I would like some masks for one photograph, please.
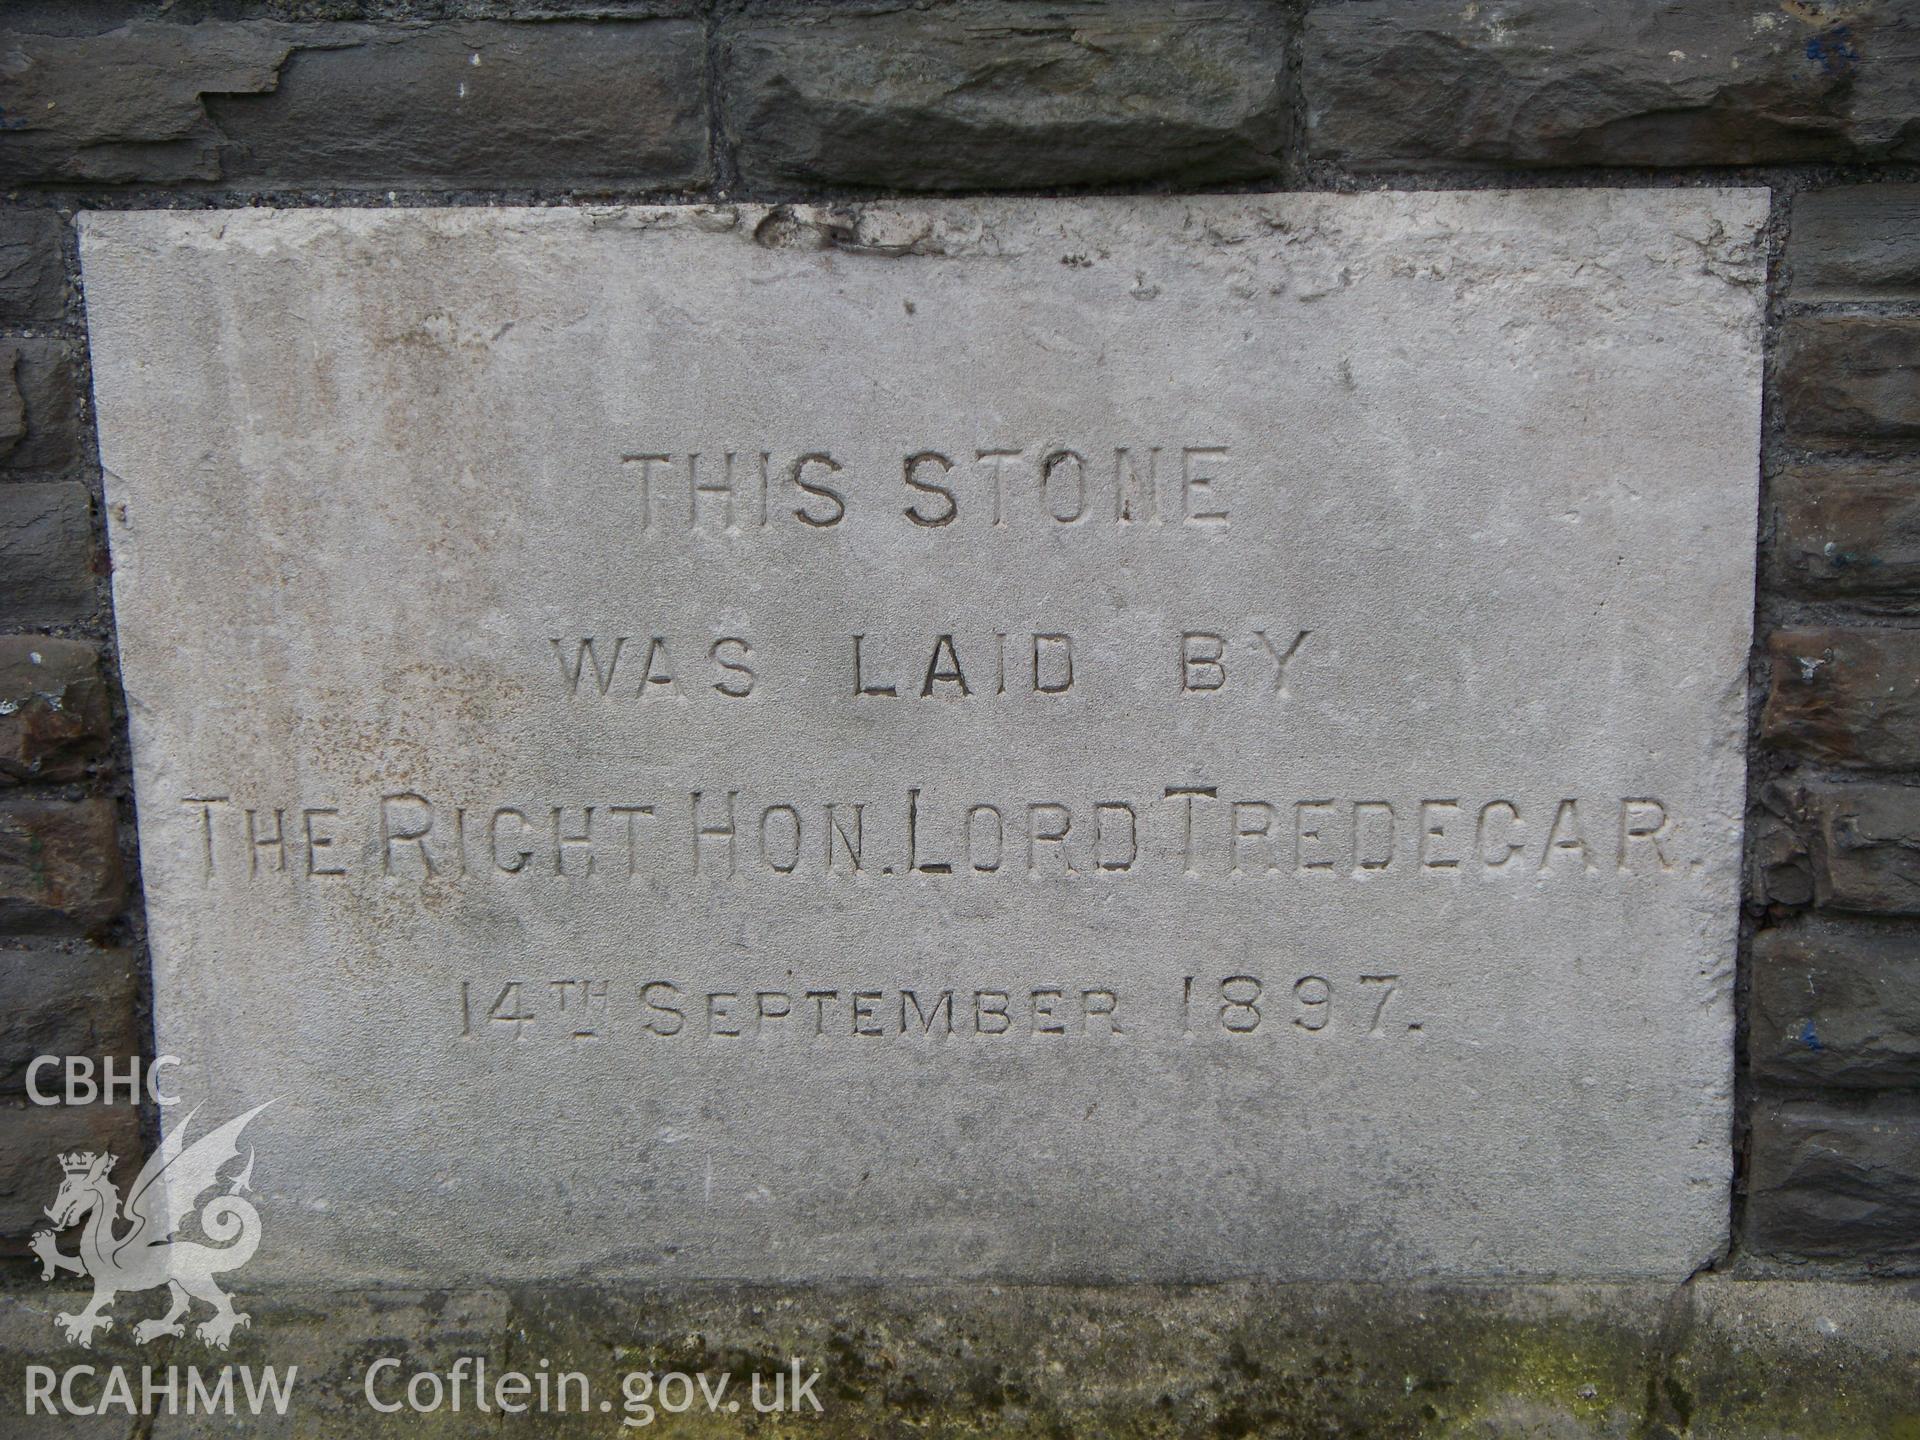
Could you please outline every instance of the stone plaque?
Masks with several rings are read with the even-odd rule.
[[[83,252],[162,1051],[185,1059],[173,1088],[220,1116],[274,1099],[252,1131],[266,1237],[249,1273],[348,1283],[520,1278],[1683,1276],[1722,1246],[1729,1208],[1732,1000],[1760,401],[1764,191],[1672,189],[909,203],[850,208],[569,208],[90,214]]]

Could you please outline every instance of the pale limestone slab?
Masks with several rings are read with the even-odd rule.
[[[248,1275],[350,1283],[568,1277],[1681,1277],[1722,1247],[1727,1224],[1734,956],[1756,497],[1765,191],[1670,189],[902,203],[848,209],[584,208],[96,213],[83,218],[83,257],[152,938],[159,1049],[188,1060],[177,1087],[221,1116],[278,1097],[249,1131],[266,1237]]]

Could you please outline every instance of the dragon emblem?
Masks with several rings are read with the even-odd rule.
[[[172,1303],[164,1317],[140,1322],[133,1333],[142,1345],[160,1336],[184,1336],[186,1315],[194,1298],[212,1305],[215,1313],[195,1328],[208,1346],[226,1349],[233,1331],[250,1323],[215,1282],[216,1275],[239,1268],[256,1252],[261,1232],[259,1213],[240,1193],[250,1187],[254,1153],[221,1193],[199,1206],[200,1197],[219,1182],[221,1168],[237,1157],[240,1132],[271,1100],[188,1144],[186,1136],[197,1109],[172,1130],[138,1173],[124,1204],[110,1176],[117,1157],[107,1153],[75,1152],[58,1157],[65,1175],[52,1205],[44,1210],[54,1227],[36,1232],[30,1243],[48,1281],[64,1270],[93,1280],[91,1302],[78,1314],[58,1313],[56,1323],[68,1339],[90,1349],[94,1333],[109,1331],[114,1319],[104,1312],[119,1293],[168,1286]],[[84,1221],[77,1254],[59,1251],[54,1233]],[[200,1230],[212,1244],[176,1236],[183,1223],[197,1209]]]

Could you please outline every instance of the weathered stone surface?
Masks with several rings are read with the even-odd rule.
[[[142,1148],[137,1110],[126,1106],[0,1107],[0,1254],[25,1254],[25,1241],[34,1231],[48,1227],[44,1211],[62,1182],[58,1154],[78,1150],[107,1151],[132,1164],[127,1173],[137,1169]]]
[[[1806,922],[1769,928],[1757,934],[1753,947],[1749,1046],[1750,1062],[1756,1078],[1780,1084],[1885,1089],[1920,1085],[1920,934],[1857,924]]]
[[[1753,828],[1750,894],[1756,902],[1793,908],[1810,904],[1814,897],[1814,875],[1809,848],[1797,824],[1800,817],[1797,794],[1789,783],[1775,782],[1765,787],[1761,808],[1749,818]]]
[[[59,469],[75,459],[79,437],[74,349],[64,340],[39,338],[0,340],[0,467],[19,469]]]
[[[1757,1253],[1796,1257],[1842,1259],[1906,1273],[1920,1268],[1920,1108],[1903,1096],[1856,1103],[1797,1101],[1759,1105],[1751,1131],[1747,1214],[1749,1243]]]
[[[1872,769],[1920,768],[1920,632],[1887,628],[1823,626],[1783,629],[1770,634],[1767,643],[1771,679],[1761,725],[1763,737],[1774,746],[1825,764]]]
[[[1795,300],[1838,301],[1920,298],[1920,185],[1869,184],[1808,192],[1795,197],[1788,257]]]
[[[1684,1275],[1722,1246],[1727,1210],[1731,1019],[1759,412],[1760,192],[1687,190],[891,204],[852,208],[97,213],[80,222],[156,972],[157,1043],[216,1112],[284,1098],[256,1123],[277,1239],[252,1264],[269,1276],[719,1276]]]
[[[1666,1431],[1654,1426],[1642,1432],[1652,1440],[1674,1437],[1896,1437],[1920,1429],[1920,1406],[1912,1382],[1915,1355],[1920,1353],[1920,1298],[1911,1284],[1893,1281],[1844,1283],[1813,1278],[1758,1282],[1705,1273],[1686,1288],[1684,1303],[1669,1310],[1671,1357],[1655,1388],[1669,1404]]]
[[[500,1291],[412,1292],[381,1291],[357,1294],[268,1294],[247,1299],[259,1318],[236,1338],[234,1357],[298,1371],[301,1391],[289,1414],[297,1416],[297,1434],[314,1434],[328,1440],[375,1440],[379,1437],[421,1436],[425,1440],[461,1440],[496,1429],[488,1421],[502,1416],[495,1396],[493,1414],[477,1425],[471,1387],[459,1412],[447,1405],[423,1414],[403,1405],[399,1413],[380,1413],[366,1398],[370,1356],[399,1356],[402,1367],[379,1372],[373,1391],[382,1406],[394,1404],[382,1382],[397,1375],[403,1387],[418,1369],[450,1373],[463,1360],[469,1374],[481,1366],[492,1378],[514,1372],[511,1297]],[[621,1379],[601,1390],[596,1382],[583,1413],[576,1382],[567,1399],[509,1418],[533,1422],[528,1431],[541,1436],[572,1436],[618,1428],[624,1436],[637,1432],[618,1423],[625,1415]],[[152,1429],[153,1440],[212,1440],[231,1421],[183,1414],[160,1418]],[[747,1436],[754,1427],[749,1402],[742,1399],[739,1412],[720,1411],[710,1422]],[[658,1433],[673,1422],[656,1406],[652,1428]],[[15,1344],[24,1349],[32,1331],[17,1326]],[[528,1376],[542,1372],[533,1356]],[[611,1413],[596,1408],[605,1399]]]
[[[0,183],[55,181],[168,183],[218,178],[221,135],[206,117],[204,95],[271,90],[301,30],[277,24],[138,20],[104,33],[59,34],[0,31],[0,84],[7,91],[9,125],[0,132]]]
[[[1920,158],[1920,29],[1903,0],[1860,0],[1837,15],[1832,7],[1745,0],[1616,6],[1581,0],[1528,0],[1495,6],[1434,4],[1421,0],[1354,0],[1315,4],[1307,16],[1301,64],[1311,153],[1363,168],[1461,164],[1582,165],[1706,165],[1858,158]]]
[[[1792,593],[1811,598],[1844,599],[1864,609],[1898,613],[1920,609],[1920,462],[1910,460],[1813,462],[1791,467],[1775,478],[1771,487],[1773,518],[1772,568],[1776,583]]]
[[[1798,799],[1811,854],[1817,904],[1841,911],[1898,914],[1920,913],[1920,787],[1878,783],[1820,784],[1801,786]]]
[[[792,0],[754,8],[726,34],[726,124],[744,178],[772,186],[820,184],[940,190],[1109,184],[1176,177],[1187,183],[1249,179],[1278,173],[1288,142],[1285,26],[1271,7],[1256,0],[1133,0],[1035,9],[1003,0],[967,0],[937,7],[876,4],[825,6]]]
[[[538,185],[691,187],[707,181],[709,136],[704,29],[696,21],[568,23],[454,23],[413,30],[383,28],[362,44],[300,51],[286,66],[272,94],[214,98],[209,114],[236,145],[226,155],[225,177],[234,182],[293,184],[386,184],[435,187]]]
[[[246,1286],[245,1307],[255,1318],[221,1359],[256,1368],[297,1366],[301,1379],[288,1430],[329,1440],[475,1434],[474,1410],[379,1415],[364,1398],[370,1357],[403,1357],[402,1380],[418,1369],[447,1373],[457,1355],[483,1358],[489,1374],[575,1371],[591,1382],[589,1411],[538,1416],[539,1436],[690,1432],[724,1438],[768,1433],[769,1419],[751,1415],[749,1380],[800,1363],[821,1409],[776,1425],[825,1440],[864,1440],[893,1435],[1026,1437],[1369,1436],[1620,1437],[1638,1432],[1678,1295],[1650,1284],[1438,1287],[1329,1285],[1169,1287],[914,1286],[540,1287],[536,1290],[333,1294]],[[49,1312],[86,1298],[66,1282],[0,1296],[0,1386],[18,1395],[23,1365],[57,1363]],[[645,1394],[628,1406],[626,1374],[704,1374],[723,1413],[672,1417]],[[161,1415],[151,1426],[156,1440],[218,1434],[233,1422]],[[121,1326],[99,1339],[95,1364],[153,1363]],[[1807,1350],[1813,1330],[1778,1335],[1780,1352]],[[1886,1375],[1862,1366],[1855,1386],[1907,1379],[1891,1365]],[[115,1307],[144,1314],[141,1298],[129,1296]]]
[[[6,34],[0,81],[9,87],[17,123],[0,132],[0,181],[213,182],[265,185],[391,184],[429,187],[552,184],[692,185],[706,177],[705,54],[702,27],[693,20],[604,21],[596,23],[299,24],[214,20],[192,24],[140,19],[103,34]]]
[[[780,1425],[825,1440],[888,1436],[1323,1437],[1567,1440],[1905,1437],[1920,1420],[1911,1374],[1920,1339],[1920,1302],[1905,1281],[1746,1280],[1705,1273],[1687,1285],[1363,1286],[1358,1285],[797,1287],[760,1285],[331,1293],[251,1286],[241,1274],[238,1301],[253,1317],[218,1363],[299,1373],[287,1418],[246,1419],[245,1433],[365,1440],[524,1431],[542,1436],[602,1436],[628,1418],[641,1433],[753,1436],[769,1432],[768,1419],[725,1408],[798,1358],[805,1374],[818,1367],[820,1413]],[[399,1398],[384,1382],[484,1363],[486,1376],[574,1372],[588,1381],[590,1407],[532,1416],[476,1415],[469,1385],[464,1409],[380,1414],[365,1399],[369,1363],[391,1355],[403,1363],[373,1380],[383,1404]],[[82,1306],[89,1292],[67,1280],[0,1293],[0,1392],[22,1395],[27,1367],[73,1364],[49,1312]],[[669,1416],[652,1394],[628,1402],[627,1374],[703,1375],[721,1413],[696,1391],[691,1416]],[[141,1347],[124,1324],[101,1336],[86,1361],[101,1368],[196,1362],[195,1349]],[[232,1435],[235,1420],[162,1411],[137,1429],[160,1440]],[[126,1440],[133,1423],[117,1411],[106,1418],[60,1415],[47,1433]],[[73,1394],[84,1405],[99,1396],[105,1375],[79,1376]],[[154,1299],[127,1294],[114,1310],[145,1319]]]
[[[64,318],[66,302],[64,264],[65,225],[60,215],[52,210],[9,207],[0,210],[0,324],[58,321]]]
[[[1779,369],[1779,390],[1789,435],[1801,443],[1853,444],[1865,441],[1920,439],[1920,318],[1898,317],[1800,315],[1790,319],[1785,327]]]
[[[1127,1287],[1031,1286],[774,1290],[581,1291],[548,1287],[512,1291],[509,1361],[518,1368],[546,1357],[591,1376],[594,1395],[618,1389],[618,1368],[768,1375],[785,1356],[803,1356],[802,1374],[818,1365],[822,1414],[805,1422],[811,1435],[866,1437],[904,1431],[934,1435],[1241,1436],[1622,1435],[1633,1433],[1658,1363],[1658,1318],[1673,1298],[1656,1285],[1571,1285],[1530,1287],[1288,1286]]]
[[[94,555],[88,492],[79,483],[0,483],[0,619],[23,624],[61,624],[80,620],[95,607]]]
[[[1398,1287],[1331,1285],[1167,1287],[541,1287],[524,1291],[327,1294],[243,1286],[254,1323],[235,1335],[228,1359],[237,1365],[299,1367],[298,1432],[334,1439],[474,1433],[472,1412],[378,1415],[364,1398],[370,1356],[403,1356],[400,1381],[417,1370],[447,1371],[456,1355],[484,1357],[489,1374],[575,1372],[590,1382],[588,1410],[539,1417],[539,1435],[600,1435],[626,1418],[642,1434],[684,1425],[649,1396],[622,1391],[626,1374],[702,1374],[720,1394],[718,1416],[696,1401],[697,1433],[732,1437],[766,1432],[747,1404],[751,1375],[771,1376],[798,1360],[821,1410],[787,1424],[821,1440],[870,1440],[877,1436],[1370,1436],[1618,1437],[1638,1432],[1676,1295],[1653,1285]],[[48,1363],[49,1310],[85,1298],[67,1282],[0,1299],[0,1384],[23,1363]],[[219,1434],[220,1423],[160,1416],[151,1432],[159,1440]],[[119,1329],[101,1338],[97,1362],[139,1365],[143,1355]],[[389,1404],[388,1371],[375,1378],[375,1394]]]
[[[8,1019],[0,1034],[0,1091],[11,1096],[25,1095],[27,1067],[39,1055],[115,1057],[122,1063],[144,1050],[139,1015],[139,979],[137,958],[127,949],[57,948],[46,946],[0,950],[0,1010]],[[42,1092],[60,1089],[60,1077],[42,1072],[39,1083]]]
[[[24,933],[73,933],[93,930],[117,916],[124,902],[124,874],[117,843],[117,818],[113,802],[103,797],[73,801],[35,796],[0,799],[0,926]]]
[[[83,777],[91,761],[103,751],[110,737],[111,715],[96,648],[89,643],[32,635],[0,635],[0,781],[67,780]]]

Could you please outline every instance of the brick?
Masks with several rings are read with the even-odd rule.
[[[1444,5],[1425,0],[1350,0],[1313,6],[1304,29],[1302,73],[1310,153],[1360,168],[1469,164],[1555,166],[1597,164],[1672,166],[1920,157],[1920,28],[1905,0],[1863,0],[1845,7],[1746,0],[1605,5],[1588,0],[1516,0],[1496,5]]]
[[[1785,328],[1779,368],[1779,393],[1789,435],[1799,443],[1854,443],[1920,438],[1920,317],[1802,316],[1792,317]]]
[[[75,952],[43,947],[0,951],[0,1011],[9,1018],[0,1032],[0,1094],[25,1096],[27,1068],[38,1055],[125,1057],[139,1055],[145,1048],[139,1009],[139,971],[135,956],[129,950],[83,948]],[[42,1076],[41,1089],[49,1089],[54,1081]]]
[[[79,451],[77,357],[71,344],[58,338],[0,340],[0,466],[12,469],[57,469],[72,463]],[[5,397],[7,378],[18,400]]]
[[[1912,1099],[1904,1097],[1851,1105],[1807,1100],[1759,1105],[1750,1138],[1746,1239],[1753,1251],[1781,1257],[1852,1260],[1904,1274],[1920,1266],[1920,1110]]]
[[[1837,784],[1820,783],[1801,786],[1795,799],[1810,855],[1816,904],[1824,909],[1879,914],[1920,914],[1920,788],[1882,783]]]
[[[113,1106],[0,1108],[0,1242],[4,1242],[4,1253],[23,1254],[31,1234],[49,1226],[43,1210],[52,1200],[63,1178],[58,1156],[69,1151],[105,1151],[119,1158],[114,1173],[124,1190],[144,1149],[138,1111],[129,1106]]]
[[[1761,722],[1761,736],[1773,746],[1821,763],[1868,769],[1904,769],[1920,767],[1920,631],[1847,627],[1814,627],[1777,630],[1767,640],[1771,680]]]
[[[1791,467],[1775,478],[1771,486],[1773,579],[1782,589],[1807,598],[1845,600],[1867,609],[1895,613],[1920,611],[1920,462],[1907,459],[1814,462]]]
[[[125,879],[117,841],[117,814],[113,801],[103,798],[69,800],[27,796],[0,800],[0,929],[36,934],[70,934],[95,930],[118,915],[125,903]]]
[[[1277,174],[1289,144],[1285,28],[1274,6],[1255,0],[1134,0],[1035,8],[1003,0],[970,0],[934,7],[868,3],[833,7],[783,0],[753,8],[725,35],[725,127],[746,180],[775,188],[818,184],[919,190],[992,189],[1127,183],[1166,178],[1192,183],[1253,179]]]
[[[270,94],[214,97],[207,112],[232,143],[223,155],[226,180],[261,185],[395,185],[433,188],[532,185],[691,188],[709,180],[706,46],[703,26],[690,20],[577,23],[448,23],[425,28],[377,27],[350,47],[297,50]]]
[[[97,604],[90,498],[85,488],[77,483],[0,483],[0,621],[25,624],[59,624],[77,622],[93,610]]]
[[[71,780],[85,776],[92,761],[104,752],[111,736],[111,715],[97,648],[84,642],[29,635],[0,635],[0,781]]]
[[[1792,297],[1797,300],[1844,301],[1920,298],[1920,185],[1871,184],[1814,191],[1797,196],[1793,204],[1791,233],[1787,251]]]
[[[1755,937],[1752,951],[1749,1052],[1754,1078],[1781,1085],[1873,1089],[1920,1087],[1920,934],[1890,931],[1880,926],[1828,921],[1810,921],[1763,930]]]
[[[66,302],[65,261],[65,225],[60,215],[48,209],[0,208],[0,324],[58,322],[64,318]]]

